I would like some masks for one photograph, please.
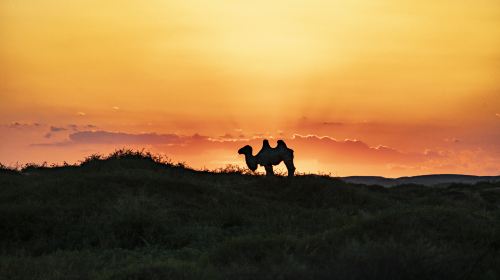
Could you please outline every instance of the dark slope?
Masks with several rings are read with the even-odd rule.
[[[291,179],[242,175],[235,172],[218,173],[198,172],[143,157],[125,156],[106,159],[91,159],[79,167],[29,168],[23,174],[0,171],[0,279],[498,279],[500,275],[500,184],[452,185],[442,188],[409,185],[395,188],[371,187],[346,183],[332,178],[316,176],[301,176]]]

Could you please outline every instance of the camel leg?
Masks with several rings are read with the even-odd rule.
[[[265,168],[267,177],[268,176],[272,176],[274,175],[273,166],[271,165],[266,165]]]
[[[295,168],[293,161],[294,160],[286,160],[285,163],[286,167],[288,171],[288,177],[292,177],[294,176]]]

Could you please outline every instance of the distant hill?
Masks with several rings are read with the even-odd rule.
[[[25,279],[96,279],[100,280],[189,279],[298,279],[302,280],[339,279],[500,279],[500,183],[483,182],[474,185],[452,184],[439,188],[422,185],[406,185],[390,188],[372,185],[385,179],[376,177],[366,185],[324,176],[302,175],[293,178],[254,176],[236,168],[229,168],[213,171],[196,171],[141,152],[118,151],[106,157],[94,155],[84,160],[81,164],[57,167],[27,166],[20,172],[0,166],[0,279],[18,280]],[[442,176],[416,177],[409,179],[434,182]]]
[[[392,178],[388,178],[376,176],[357,176],[341,177],[340,179],[346,182],[358,184],[377,185],[388,187],[407,184],[415,184],[429,186],[456,184],[475,184],[481,182],[500,182],[500,176],[479,176],[467,175],[445,174],[438,174],[434,175],[425,175],[409,177]]]

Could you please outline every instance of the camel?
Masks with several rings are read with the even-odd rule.
[[[238,150],[238,154],[243,154],[247,165],[250,170],[255,171],[259,165],[264,166],[266,171],[266,175],[270,176],[274,175],[273,165],[277,165],[283,161],[285,163],[288,173],[288,177],[294,176],[295,168],[293,160],[294,158],[294,151],[291,149],[289,149],[283,140],[278,140],[276,149],[271,147],[268,140],[264,138],[262,149],[253,157],[253,148],[249,145],[244,146]]]

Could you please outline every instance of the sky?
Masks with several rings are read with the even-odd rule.
[[[106,154],[118,148],[146,149],[198,169],[216,169],[230,164],[244,166],[244,159],[235,151],[248,143],[258,150],[265,138],[275,145],[277,139],[283,139],[295,151],[297,172],[330,174],[334,176],[375,175],[390,177],[443,173],[500,175],[500,4],[498,0],[453,1],[359,0],[347,1],[299,0],[255,1],[223,0],[145,1],[43,0],[0,0],[0,163],[9,166],[21,166],[27,163],[75,163],[93,153]]]

